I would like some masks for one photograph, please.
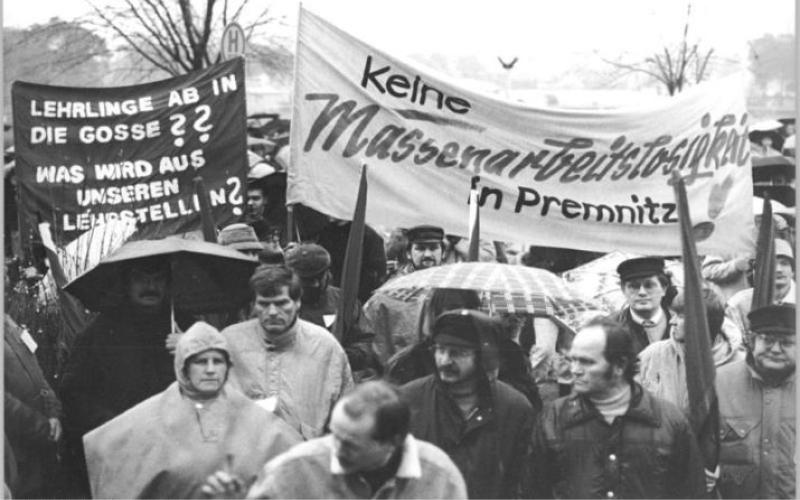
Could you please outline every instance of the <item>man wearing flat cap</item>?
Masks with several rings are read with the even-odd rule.
[[[750,327],[747,358],[719,368],[716,375],[716,383],[720,415],[720,475],[717,485],[723,498],[795,498],[795,416],[796,312],[793,304],[759,307],[748,314]]]
[[[399,269],[395,276],[406,275],[418,270],[439,266],[442,262],[444,247],[444,240],[445,236],[442,228],[430,225],[420,225],[408,229],[407,234],[408,242],[407,251],[408,263]]]
[[[617,315],[617,320],[627,327],[633,336],[635,353],[639,353],[651,343],[669,338],[669,330],[670,314],[664,304],[666,295],[671,287],[670,280],[666,273],[664,259],[656,257],[641,257],[626,260],[619,264],[617,270],[622,291],[626,299],[626,303]]]
[[[529,445],[535,414],[531,405],[522,393],[497,379],[499,365],[498,340],[502,327],[500,320],[474,310],[460,309],[443,313],[435,320],[433,328],[433,351],[436,367],[434,374],[415,380],[401,387],[401,391],[411,406],[411,431],[414,436],[437,445],[449,455],[464,476],[470,498],[526,498],[524,490],[526,465],[530,449]]]
[[[332,278],[330,270],[331,258],[328,251],[320,245],[313,243],[301,243],[287,250],[285,261],[287,266],[299,277],[303,290],[299,318],[335,332],[334,326],[340,306],[344,298],[341,289],[330,284]],[[356,302],[356,324],[343,334],[343,338],[337,338],[347,354],[354,377],[358,381],[363,376],[369,376],[366,372],[379,366],[371,348],[373,335],[365,333],[360,303]]]

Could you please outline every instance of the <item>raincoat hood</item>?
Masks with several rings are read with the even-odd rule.
[[[190,357],[212,349],[220,351],[224,353],[230,368],[230,354],[227,342],[218,330],[207,323],[200,321],[193,324],[180,338],[177,344],[174,360],[174,367],[177,381],[182,392],[188,396],[193,398],[199,394],[185,374],[185,366]]]

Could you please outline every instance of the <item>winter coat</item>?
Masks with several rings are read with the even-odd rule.
[[[587,398],[575,394],[558,399],[546,405],[536,426],[533,442],[532,478],[534,498],[702,498],[705,494],[704,474],[702,457],[687,419],[679,409],[672,404],[656,398],[636,384],[633,384],[630,406],[625,415],[616,418],[611,425]]]
[[[10,486],[14,497],[37,497],[47,496],[48,487],[56,466],[56,445],[49,440],[50,429],[49,418],[61,418],[61,404],[52,388],[48,384],[34,354],[25,344],[21,338],[23,331],[7,314],[4,319],[4,384],[5,392],[4,409],[5,435],[12,450],[16,462],[17,478]]]
[[[650,341],[644,327],[632,319],[630,309],[627,305],[621,309],[617,315],[617,321],[628,327],[634,341],[634,350],[637,354],[650,344]],[[664,309],[665,318],[667,324],[667,328],[665,333],[661,340],[664,340],[669,338],[671,328],[669,324],[671,316],[668,310]]]
[[[525,482],[524,473],[529,453],[529,438],[535,416],[530,404],[521,393],[503,382],[495,381],[489,383],[489,391],[481,396],[477,409],[466,420],[435,374],[434,374],[411,382],[401,387],[401,392],[411,407],[411,433],[419,439],[431,442],[446,452],[464,476],[470,498],[518,498],[523,495],[522,486]]]
[[[724,366],[717,371],[716,382],[720,414],[720,462],[721,474],[717,484],[723,498],[795,498],[796,481],[794,460],[796,437],[795,419],[796,413],[796,391],[794,374],[775,387],[768,384],[743,360]]]
[[[247,484],[252,483],[262,466],[269,460],[301,441],[300,436],[279,418],[249,400],[226,383],[213,399],[198,399],[192,395],[196,393],[183,371],[186,360],[209,349],[228,350],[223,338],[217,331],[206,325],[207,329],[191,328],[181,338],[177,346],[174,364],[176,381],[164,391],[139,404],[84,436],[84,442],[93,498],[203,498],[200,490],[208,475],[227,467]]]

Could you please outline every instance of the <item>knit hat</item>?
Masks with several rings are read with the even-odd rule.
[[[330,255],[327,250],[318,244],[308,243],[302,243],[287,251],[285,258],[286,265],[296,273],[299,277],[310,277],[318,275],[325,271],[330,267],[331,261]]]
[[[432,338],[436,344],[448,345],[478,350],[480,354],[481,364],[483,368],[487,373],[499,367],[498,347],[498,337],[503,325],[499,320],[479,311],[467,309],[460,309],[445,312],[437,317],[434,323]]]
[[[759,308],[752,311],[747,316],[750,323],[750,331],[757,333],[762,333],[788,335],[796,335],[796,310],[794,305],[790,304],[784,304],[780,305],[771,305]]]

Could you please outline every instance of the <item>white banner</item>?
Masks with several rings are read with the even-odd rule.
[[[392,227],[406,227],[426,223],[442,226],[448,233],[467,236],[469,189],[480,190],[481,238],[506,241],[530,241],[540,245],[600,251],[622,250],[638,254],[677,255],[681,253],[675,199],[670,180],[675,169],[687,180],[691,214],[700,253],[732,254],[753,252],[752,180],[743,81],[737,77],[700,85],[646,109],[574,111],[532,107],[502,101],[458,87],[447,78],[424,71],[369,46],[302,8],[299,23],[291,140],[291,163],[288,175],[288,203],[302,203],[337,218],[350,219],[354,208],[361,164],[368,164],[367,222]]]

